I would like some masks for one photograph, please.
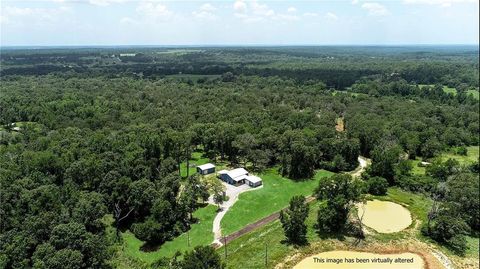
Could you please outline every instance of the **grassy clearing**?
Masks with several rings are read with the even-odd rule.
[[[362,96],[367,96],[367,94],[361,93],[352,92],[348,91],[351,89],[348,89],[345,91],[336,90],[332,91],[332,95],[335,96],[338,94],[351,94],[349,95],[355,97]]]
[[[259,175],[263,181],[264,187],[258,190],[244,193],[240,195],[238,201],[231,207],[222,220],[221,225],[223,234],[228,235],[239,230],[245,226],[271,214],[287,206],[292,196],[299,195],[303,195],[307,196],[312,194],[317,185],[320,178],[332,175],[334,173],[323,170],[318,171],[312,180],[297,182],[280,176],[275,169],[270,169]]]
[[[468,95],[472,95],[473,98],[479,100],[479,90],[477,89],[469,89],[471,90],[467,90],[466,93]],[[453,88],[447,86],[443,86],[443,91],[446,93],[450,93],[454,95],[458,94],[457,93],[457,89]],[[419,84],[419,88],[428,87],[426,86],[432,87],[436,86],[435,85]]]
[[[472,95],[474,99],[479,100],[479,91],[478,89],[476,90],[467,90],[467,95]]]
[[[466,257],[469,257],[479,259],[480,248],[479,244],[480,244],[479,238],[477,237],[475,237],[467,236],[467,241],[468,249],[466,253]]]
[[[192,152],[192,157],[189,162],[189,168],[188,166],[189,175],[195,174],[196,172],[196,166],[211,162],[208,158],[206,158],[202,157],[202,153],[200,152]],[[182,178],[187,176],[187,163],[183,161],[180,165],[180,170]]]
[[[313,251],[317,252],[335,250],[336,244],[351,244],[352,239],[347,238],[343,243],[336,239],[321,239],[314,228],[316,221],[319,202],[314,202],[310,204],[310,211],[306,223],[308,228],[307,233],[307,238],[310,245],[299,247],[295,247],[284,243],[284,233],[281,224],[278,220],[251,232],[239,238],[228,244],[227,249],[227,268],[265,268],[265,249],[267,245],[268,251],[268,265],[266,268],[273,268],[288,256],[300,251],[300,255]],[[375,199],[387,200],[405,205],[416,219],[423,219],[422,215],[429,209],[431,203],[428,198],[395,188],[390,188],[386,196],[375,197]],[[381,234],[375,233],[369,236],[369,242],[387,243],[393,240],[401,240],[411,236],[409,232],[402,232],[387,234]],[[224,258],[224,249],[223,247],[216,251]]]
[[[123,244],[121,247],[121,254],[130,260],[143,262],[149,264],[157,260],[162,257],[171,257],[178,251],[184,252],[184,251],[193,249],[195,246],[202,245],[209,245],[213,240],[212,228],[214,216],[216,215],[216,207],[212,205],[207,206],[199,209],[193,213],[193,216],[199,220],[197,223],[193,224],[187,236],[187,233],[182,234],[171,241],[167,242],[155,251],[145,252],[140,249],[143,246],[144,242],[138,239],[129,231],[122,233]],[[189,236],[190,246],[189,248],[187,239]]]
[[[479,160],[479,151],[480,147],[478,146],[469,146],[471,147],[467,147],[467,155],[465,156],[456,154],[454,151],[447,152],[442,154],[440,157],[442,161],[445,161],[451,158],[457,160],[461,164],[470,164],[475,162]]]
[[[450,93],[456,96],[457,92],[455,88],[452,88],[447,86],[443,86],[443,91],[446,93]],[[433,87],[436,85],[430,84],[420,84],[417,86],[421,89],[425,87]]]
[[[182,80],[191,80],[196,82],[197,81],[200,79],[216,79],[222,76],[220,75],[206,75],[188,74],[176,74],[174,75],[168,75],[164,77],[168,78]]]
[[[412,172],[415,175],[425,175],[425,167],[421,167],[417,165],[421,162],[421,160],[417,158],[418,159],[412,160],[409,161],[411,162],[413,167]]]
[[[253,231],[241,237],[227,245],[227,268],[272,268],[283,260],[288,255],[298,248],[284,243],[284,233],[280,222],[277,220],[271,223]],[[310,206],[309,216],[306,221],[308,229],[307,238],[309,242],[320,242],[320,238],[312,227],[316,222],[318,202],[314,202]],[[326,250],[334,250],[328,241],[323,241]],[[224,258],[225,250],[223,247],[216,251]],[[268,263],[265,267],[265,250],[266,246],[268,253]]]

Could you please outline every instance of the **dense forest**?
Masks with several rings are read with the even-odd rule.
[[[466,146],[479,145],[479,117],[478,86],[479,82],[478,47],[350,47],[196,48],[153,48],[3,49],[1,53],[0,120],[0,268],[106,268],[110,266],[112,240],[106,236],[105,214],[114,215],[116,229],[132,231],[136,237],[153,245],[161,244],[188,230],[196,220],[191,216],[200,201],[209,198],[208,188],[194,175],[182,177],[179,169],[182,162],[189,160],[193,151],[200,150],[209,158],[223,160],[236,167],[249,162],[258,171],[272,167],[277,168],[283,176],[296,180],[309,180],[318,168],[338,172],[353,170],[358,165],[357,157],[361,155],[372,159],[372,165],[364,177],[374,194],[385,179],[387,186],[399,186],[409,191],[425,193],[443,205],[433,210],[425,234],[456,249],[462,244],[454,234],[447,238],[443,230],[455,219],[459,234],[479,233],[478,178],[478,162],[468,168],[452,162],[434,162],[424,178],[413,176],[405,160],[418,158],[432,160],[447,149],[465,150]],[[460,199],[461,191],[471,191],[472,199]],[[443,86],[457,88],[455,94],[444,91]],[[344,126],[336,129],[339,119]]]

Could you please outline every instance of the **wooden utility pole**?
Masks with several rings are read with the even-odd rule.
[[[268,246],[269,245],[265,244],[265,268],[267,268],[268,264]]]
[[[223,236],[224,242],[224,249],[225,261],[225,265],[227,262],[227,243],[226,238],[227,237]]]

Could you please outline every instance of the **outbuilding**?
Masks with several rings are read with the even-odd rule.
[[[246,177],[245,182],[247,184],[251,187],[257,187],[262,185],[262,179],[256,176],[250,175]]]
[[[199,174],[204,175],[210,174],[215,172],[215,165],[214,165],[210,163],[205,163],[207,164],[200,165],[196,167]]]

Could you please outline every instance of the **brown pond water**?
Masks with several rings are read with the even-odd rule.
[[[323,252],[306,258],[294,267],[294,269],[373,269],[421,269],[425,268],[423,258],[417,254],[411,253],[410,252],[395,254],[379,254],[366,252],[346,251],[331,251],[327,252]]]
[[[398,204],[391,202],[385,201],[374,200],[368,201],[363,205],[365,206],[358,205],[358,214],[360,217],[363,213],[363,223],[367,226],[375,230],[380,233],[391,233],[398,232],[408,227],[412,222],[411,214],[406,208]]]

